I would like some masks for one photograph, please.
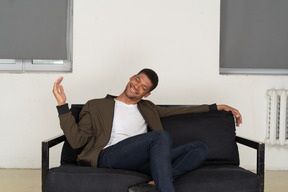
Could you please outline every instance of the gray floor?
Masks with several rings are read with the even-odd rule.
[[[0,169],[0,191],[3,192],[41,192],[41,171],[37,169],[33,170],[29,169]],[[288,190],[288,171],[266,171],[265,174],[265,192],[287,192]]]

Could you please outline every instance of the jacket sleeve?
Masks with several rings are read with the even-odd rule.
[[[173,108],[163,107],[156,106],[158,113],[160,117],[164,117],[181,114],[194,113],[199,113],[213,111],[217,111],[217,105],[215,104],[211,104],[213,105],[203,105],[188,107],[177,107]]]
[[[89,111],[89,103],[86,103],[80,113],[79,117],[79,121],[78,125],[75,121],[74,117],[70,111],[67,104],[57,107],[59,115],[60,125],[68,141],[72,148],[76,149],[77,148],[83,147],[91,138],[93,134],[93,128]]]

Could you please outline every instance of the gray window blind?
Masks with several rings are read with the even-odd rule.
[[[221,0],[220,49],[220,73],[252,73],[275,74],[288,74],[288,0]]]
[[[0,0],[0,59],[34,59],[67,60],[67,42],[68,38],[67,33],[68,0]]]

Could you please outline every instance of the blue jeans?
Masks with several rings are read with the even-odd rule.
[[[147,133],[128,138],[116,144],[102,150],[99,156],[98,163],[98,167],[113,168],[130,170],[142,172],[151,175],[156,185],[159,192],[175,192],[173,182],[177,177],[193,170],[200,166],[207,157],[209,151],[207,146],[200,142],[193,142],[171,149],[171,140],[169,134],[165,131],[152,131]]]

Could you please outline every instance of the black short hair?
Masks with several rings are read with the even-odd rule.
[[[159,81],[157,73],[151,69],[145,68],[146,69],[142,69],[138,74],[138,75],[142,73],[144,73],[150,80],[152,84],[152,86],[150,90],[149,90],[150,92],[154,90],[157,86],[158,85],[158,81]]]

